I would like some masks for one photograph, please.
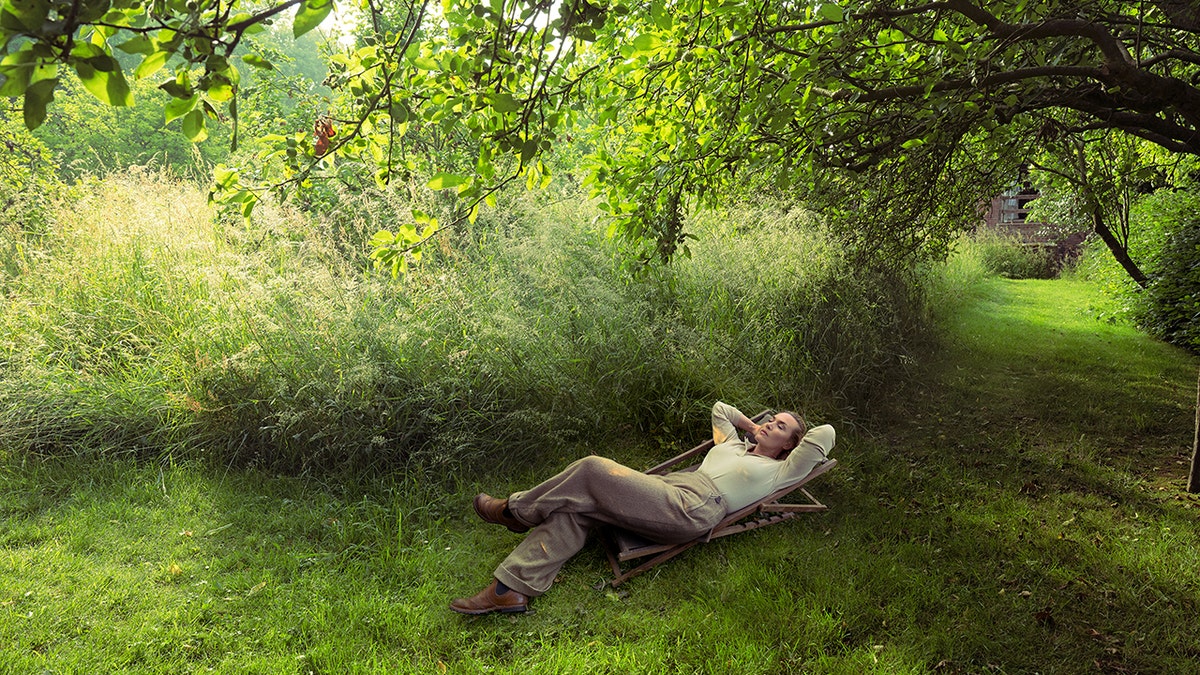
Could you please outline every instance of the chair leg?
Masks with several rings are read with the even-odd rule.
[[[616,549],[615,545],[610,541],[605,542],[604,550],[615,578],[621,576],[622,572],[619,559],[615,551]]]
[[[697,539],[677,546],[659,554],[625,572],[621,572],[617,559],[610,553],[609,558],[614,570],[615,578],[610,581],[610,586],[615,588],[632,577],[639,575],[680,554],[697,544],[701,540]]]

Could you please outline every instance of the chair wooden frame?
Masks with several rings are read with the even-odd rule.
[[[800,514],[828,510],[827,506],[815,498],[804,486],[835,467],[838,462],[834,459],[825,459],[799,482],[774,492],[757,502],[729,514],[706,534],[694,540],[679,544],[658,544],[627,531],[608,527],[606,552],[615,577],[608,583],[614,587],[663,563],[696,545],[715,539],[782,522],[796,517]],[[704,455],[714,444],[711,439],[644,472],[661,475],[671,472],[675,466]],[[782,503],[777,500],[798,491],[808,500],[804,503]],[[652,557],[628,569],[622,569],[622,563],[647,557]],[[765,410],[752,418],[756,423],[769,414]],[[698,462],[679,470],[692,471],[700,467]],[[753,519],[741,521],[755,515]]]

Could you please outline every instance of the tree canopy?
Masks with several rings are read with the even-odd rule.
[[[358,44],[335,57],[328,82],[341,95],[330,120],[338,131],[318,153],[308,132],[272,134],[279,170],[274,185],[302,185],[332,171],[336,162],[352,162],[384,182],[397,175],[425,174],[431,187],[456,190],[461,206],[456,222],[469,222],[495,189],[519,177],[536,186],[547,178],[552,153],[568,139],[591,146],[588,182],[614,220],[614,230],[642,246],[643,257],[669,259],[686,241],[686,209],[749,184],[821,203],[853,244],[885,256],[937,249],[960,227],[975,220],[980,198],[1012,179],[1015,165],[1069,140],[1107,132],[1129,134],[1177,156],[1200,156],[1200,7],[1184,0],[917,1],[879,0],[858,3],[715,0],[563,0],[445,0],[441,2],[361,0]],[[26,125],[40,125],[63,65],[72,69],[92,94],[115,105],[131,104],[130,88],[113,50],[141,55],[134,77],[163,76],[167,118],[183,117],[185,133],[197,138],[222,104],[237,121],[238,63],[271,68],[262,56],[235,56],[243,38],[294,8],[293,33],[301,36],[328,16],[334,0],[292,0],[264,7],[235,0],[1,0],[0,95],[23,96]],[[375,239],[379,260],[396,266],[439,227],[426,222]],[[254,182],[231,166],[217,170],[218,195],[251,208]],[[421,139],[436,131],[456,135],[454,152],[412,156]]]

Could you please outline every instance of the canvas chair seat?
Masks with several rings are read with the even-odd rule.
[[[776,491],[755,503],[729,514],[706,534],[691,541],[678,544],[660,544],[620,528],[606,528],[606,552],[615,577],[608,583],[614,587],[665,562],[696,545],[715,539],[782,522],[796,517],[800,514],[828,510],[827,506],[815,498],[804,486],[835,467],[837,463],[836,459],[827,458],[812,469],[810,473],[797,483]],[[662,475],[673,471],[695,471],[701,463],[696,462],[682,469],[672,468],[697,457],[702,461],[704,454],[715,445],[711,439],[650,469],[645,473]],[[785,503],[778,500],[798,491],[806,501],[801,503]],[[757,423],[768,415],[765,410],[751,419]],[[644,558],[649,558],[626,569],[622,564]]]

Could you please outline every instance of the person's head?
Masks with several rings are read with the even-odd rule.
[[[797,413],[790,411],[780,411],[771,416],[760,428],[756,441],[762,450],[768,450],[778,458],[782,458],[797,446],[807,431],[807,424],[803,417]]]

